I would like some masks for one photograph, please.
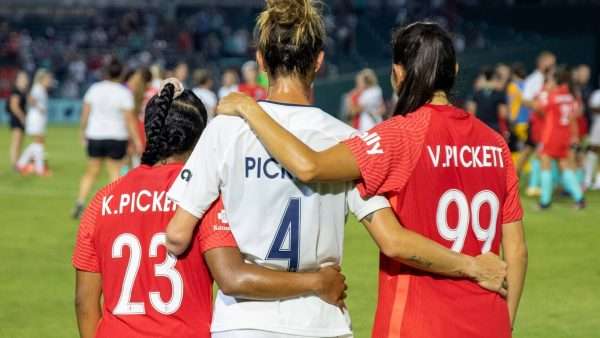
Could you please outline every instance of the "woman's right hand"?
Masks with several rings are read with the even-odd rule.
[[[505,298],[507,294],[506,282],[507,270],[507,264],[498,256],[489,252],[478,256],[474,258],[475,265],[473,277],[480,286],[485,289],[499,293]]]
[[[220,100],[216,109],[216,113],[220,115],[225,115],[242,117],[246,116],[243,114],[259,104],[251,97],[241,93],[234,92],[224,97]]]
[[[319,286],[316,292],[319,297],[326,302],[333,305],[340,306],[346,297],[347,286],[345,282],[345,277],[341,272],[341,268],[338,266],[328,266],[320,269],[317,273],[320,280]]]

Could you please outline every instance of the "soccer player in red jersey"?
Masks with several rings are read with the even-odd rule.
[[[442,28],[433,23],[416,23],[397,30],[393,37],[393,83],[399,98],[394,117],[384,122],[359,138],[354,138],[321,152],[315,152],[283,129],[251,100],[238,94],[225,98],[218,107],[217,112],[243,116],[272,155],[301,181],[357,180],[362,196],[382,194],[389,198],[395,213],[402,225],[458,252],[474,256],[486,252],[499,253],[501,247],[508,266],[508,293],[506,298],[480,288],[470,280],[458,278],[445,278],[418,271],[389,257],[390,248],[386,247],[386,238],[394,238],[393,229],[382,227],[368,229],[381,249],[379,296],[373,338],[445,337],[449,338],[510,337],[523,287],[526,269],[527,254],[522,223],[523,212],[520,203],[518,182],[509,150],[503,138],[468,113],[450,105],[448,95],[455,81],[457,66],[452,40]],[[377,211],[372,218],[372,223],[381,222]]]
[[[552,74],[551,86],[538,97],[537,110],[544,112],[544,126],[541,136],[540,150],[542,166],[541,180],[542,192],[540,199],[540,209],[547,209],[551,203],[554,188],[551,169],[553,159],[558,161],[562,171],[562,182],[574,200],[576,209],[581,209],[585,207],[585,202],[582,190],[575,173],[577,167],[575,149],[579,141],[578,115],[580,115],[582,107],[575,94],[571,81],[571,75],[567,67],[561,66]]]
[[[258,73],[258,66],[256,61],[247,61],[242,67],[242,74],[244,82],[238,86],[238,91],[252,97],[256,100],[262,100],[266,99],[267,95],[266,89],[262,87],[257,83]]]
[[[142,165],[100,191],[85,212],[79,230],[72,263],[76,269],[76,309],[80,335],[84,337],[210,337],[210,326],[212,311],[212,288],[213,276],[225,293],[255,299],[278,299],[315,293],[330,303],[338,304],[344,296],[344,278],[334,266],[312,273],[291,273],[274,271],[244,263],[228,225],[222,203],[217,200],[203,219],[190,247],[180,258],[168,255],[165,246],[165,227],[175,211],[175,206],[165,194],[177,176],[192,175],[180,170],[207,123],[207,114],[200,100],[173,79],[148,104],[146,122],[147,146],[143,155]]]

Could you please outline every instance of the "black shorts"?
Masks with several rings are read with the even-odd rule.
[[[88,140],[87,151],[89,158],[109,158],[115,160],[120,160],[124,158],[127,152],[128,140]]]
[[[526,142],[525,140],[525,145],[530,147],[532,148],[536,148],[537,146],[537,142],[534,141],[532,137],[532,131],[530,126],[528,126],[527,137]]]
[[[10,113],[9,112],[10,117],[9,126],[10,124],[10,129],[19,129],[22,131],[26,130],[24,125],[14,114]]]

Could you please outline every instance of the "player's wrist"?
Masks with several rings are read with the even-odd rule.
[[[308,287],[308,290],[312,293],[318,296],[322,294],[323,293],[326,286],[326,284],[324,278],[322,274],[318,272],[308,272],[310,273],[305,273],[306,282]]]
[[[459,273],[464,276],[472,279],[477,280],[478,274],[479,276],[478,270],[478,266],[475,258],[467,255],[461,254],[463,263],[460,269]]]
[[[240,116],[246,120],[252,119],[254,117],[258,116],[262,111],[261,107],[253,100],[249,99],[248,102],[244,102],[244,103],[239,105],[237,109]]]

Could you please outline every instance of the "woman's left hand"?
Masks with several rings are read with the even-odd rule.
[[[218,105],[216,109],[216,113],[220,115],[226,115],[233,116],[244,117],[244,112],[246,112],[254,106],[258,105],[254,99],[244,94],[235,92],[226,96],[220,100]]]

